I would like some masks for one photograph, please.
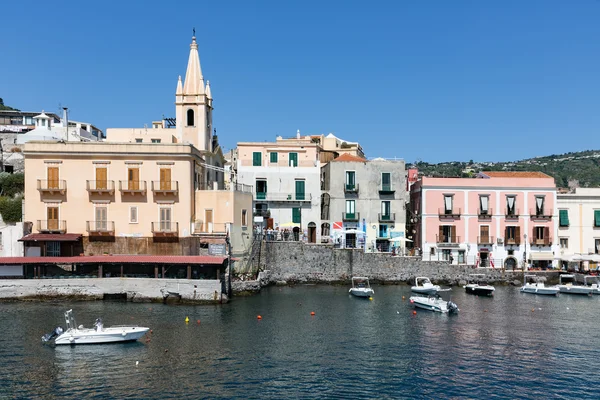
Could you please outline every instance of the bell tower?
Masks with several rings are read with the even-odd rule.
[[[196,38],[194,33],[190,47],[190,51],[185,78],[183,82],[180,75],[178,80],[176,92],[176,126],[177,138],[179,142],[192,144],[200,150],[211,151],[212,109],[212,96],[209,81],[205,84],[201,69]]]

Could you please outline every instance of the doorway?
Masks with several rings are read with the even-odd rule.
[[[487,252],[480,252],[480,263],[479,267],[481,268],[485,268],[489,267],[489,253]]]
[[[311,243],[316,243],[316,239],[317,233],[316,225],[314,222],[310,222],[308,225],[308,242]]]

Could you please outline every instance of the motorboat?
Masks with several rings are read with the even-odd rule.
[[[439,295],[431,295],[426,297],[422,296],[411,296],[409,299],[410,303],[414,305],[415,307],[431,311],[443,313],[458,313],[459,309],[455,303],[451,301],[446,301],[442,299]]]
[[[485,284],[481,284],[479,280],[486,275],[483,274],[470,274],[469,277],[469,281],[467,285],[463,286],[466,292],[466,293],[483,296],[487,296],[492,297],[495,291],[494,286],[489,285]]]
[[[577,294],[586,295],[591,295],[593,290],[590,286],[584,285],[577,285],[575,275],[569,274],[562,274],[559,278],[559,283],[558,288],[559,286],[560,293]],[[564,284],[563,281],[567,281]]]
[[[521,292],[542,295],[553,295],[558,296],[560,290],[558,286],[547,286],[542,282],[537,281],[537,275],[524,275],[524,286],[520,290]],[[533,278],[536,282],[528,282],[526,278]]]
[[[434,295],[438,293],[441,289],[441,287],[437,285],[432,284],[429,278],[425,277],[415,277],[415,286],[411,286],[411,291],[416,293],[428,295]]]
[[[41,338],[44,343],[53,343],[57,345],[92,344],[112,343],[121,342],[136,341],[149,331],[150,328],[134,326],[120,326],[104,327],[101,318],[96,319],[93,328],[84,328],[83,324],[77,327],[72,310],[67,310],[64,315],[66,326],[65,330],[59,326]]]
[[[372,296],[374,294],[374,290],[370,286],[368,277],[352,277],[352,288],[349,289],[349,293],[355,296],[359,297],[363,297],[367,298]]]
[[[584,275],[584,285],[588,286],[592,289],[591,293],[593,294],[600,295],[600,284],[599,277],[597,276]],[[588,281],[592,281],[594,283],[588,283]]]

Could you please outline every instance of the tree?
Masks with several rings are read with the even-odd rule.
[[[22,217],[22,197],[18,196],[13,198],[5,197],[0,197],[0,214],[2,218],[5,223],[15,223],[21,221]]]

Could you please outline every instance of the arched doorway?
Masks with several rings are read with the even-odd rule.
[[[294,227],[292,231],[293,233],[293,240],[298,241],[300,240],[300,228],[296,226],[297,227]]]
[[[506,269],[515,270],[517,267],[517,262],[516,258],[512,257],[507,257],[504,262],[504,268]]]
[[[311,243],[316,243],[317,232],[316,225],[314,222],[310,222],[308,225],[308,242]]]
[[[324,242],[322,241],[327,240],[327,242],[329,242],[330,234],[330,223],[329,223],[326,222],[321,224],[321,242]]]
[[[321,219],[324,220],[328,220],[329,218],[329,213],[330,195],[327,193],[323,193],[321,196]]]

